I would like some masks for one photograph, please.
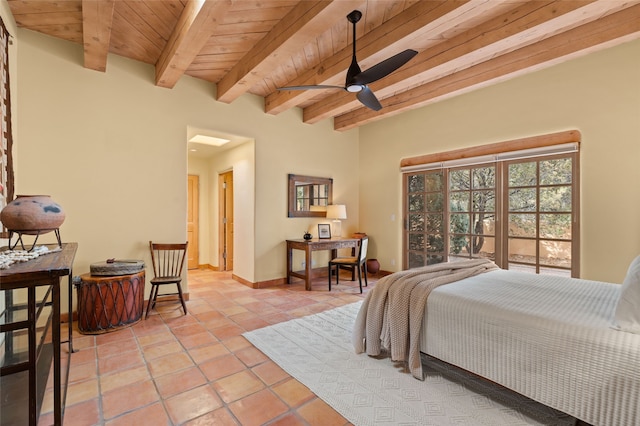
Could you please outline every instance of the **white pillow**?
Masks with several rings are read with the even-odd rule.
[[[640,255],[631,262],[620,291],[620,297],[615,310],[615,321],[617,329],[633,333],[640,334]]]

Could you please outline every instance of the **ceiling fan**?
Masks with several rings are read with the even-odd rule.
[[[416,50],[408,49],[393,56],[371,67],[362,72],[357,62],[356,55],[356,23],[362,18],[362,13],[358,10],[354,10],[347,15],[347,20],[353,24],[353,49],[352,60],[347,72],[345,86],[325,85],[312,85],[290,86],[278,88],[278,90],[297,90],[320,89],[342,89],[352,93],[356,93],[356,97],[362,104],[371,109],[376,111],[380,110],[382,106],[371,89],[367,85],[380,79],[385,77],[404,65],[418,53]]]

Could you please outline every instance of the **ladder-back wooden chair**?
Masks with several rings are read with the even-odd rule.
[[[339,275],[340,269],[350,269],[352,273],[352,282],[355,278],[355,273],[357,269],[360,292],[362,294],[362,274],[364,274],[365,286],[368,286],[366,260],[368,245],[368,237],[363,237],[360,241],[357,256],[345,257],[338,257],[329,261],[328,268],[329,291],[331,291],[332,277],[332,271],[335,266],[336,273],[336,285],[339,284]]]
[[[160,296],[177,295],[186,316],[187,308],[183,296],[181,284],[183,267],[186,259],[188,243],[153,243],[151,240],[149,243],[154,273],[154,278],[150,280],[152,286],[145,317],[147,318],[151,309],[156,305],[160,286],[171,284],[177,285],[177,292],[160,294]]]

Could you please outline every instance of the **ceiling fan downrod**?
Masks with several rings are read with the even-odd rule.
[[[356,55],[356,23],[359,22],[362,17],[362,13],[358,10],[354,10],[347,15],[348,21],[353,24],[352,27],[352,60],[347,73],[345,85],[346,90],[351,93],[358,93],[364,89],[363,85],[353,83],[354,77],[359,74],[361,70],[357,62]]]

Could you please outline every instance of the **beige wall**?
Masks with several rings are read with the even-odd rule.
[[[78,241],[79,248],[74,267],[74,276],[88,272],[89,264],[112,257],[144,259],[148,263],[148,240],[178,241],[186,239],[186,182],[188,171],[186,141],[187,126],[210,129],[255,139],[249,150],[232,152],[208,168],[208,206],[217,202],[213,182],[221,169],[232,167],[236,176],[236,243],[235,274],[251,283],[285,277],[285,238],[300,238],[312,220],[287,218],[286,195],[287,173],[318,175],[334,178],[336,202],[346,202],[350,216],[344,225],[350,233],[357,227],[358,211],[357,130],[343,133],[334,132],[330,122],[312,126],[301,123],[299,109],[274,116],[263,114],[263,99],[246,94],[229,106],[215,101],[215,86],[186,76],[171,90],[154,86],[154,67],[115,56],[109,56],[106,74],[86,69],[82,65],[82,46],[19,29],[18,84],[15,94],[18,101],[17,154],[20,161],[17,168],[16,189],[19,194],[48,193],[65,208],[67,218],[61,229],[62,241]],[[217,242],[212,240],[204,248],[207,264],[217,257]],[[215,209],[208,212],[208,234],[215,237]]]
[[[621,282],[632,259],[640,253],[640,166],[640,41],[635,41],[562,64],[404,114],[362,127],[360,131],[360,172],[361,226],[371,237],[373,255],[377,256],[383,269],[398,270],[402,262],[402,185],[399,167],[402,158],[577,128],[582,134],[581,171],[581,277],[588,279]]]
[[[17,65],[17,41],[13,39],[13,43],[9,45],[8,49],[9,57],[10,79],[10,89],[11,93],[15,93],[17,90],[17,79],[16,75]],[[10,34],[15,35],[17,30],[15,22],[10,12],[8,4],[4,1],[0,1],[0,16]],[[5,308],[5,297],[4,292],[0,292],[0,312]],[[12,99],[12,118],[15,119],[17,112],[17,102]],[[0,246],[6,246],[6,240],[0,239]],[[4,339],[4,334],[0,339],[0,344]],[[16,133],[14,128],[14,130],[14,136]]]

